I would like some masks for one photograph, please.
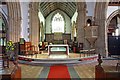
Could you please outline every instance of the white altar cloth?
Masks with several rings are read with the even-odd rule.
[[[51,50],[51,48],[54,47],[66,47],[66,54],[69,55],[69,46],[66,44],[55,44],[51,45],[48,45],[48,53],[50,56]]]

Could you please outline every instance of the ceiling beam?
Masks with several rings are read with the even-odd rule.
[[[74,14],[76,10],[76,3],[72,2],[42,2],[40,5],[41,11],[44,17],[47,17],[49,14],[57,9],[59,9],[64,12],[71,18]]]

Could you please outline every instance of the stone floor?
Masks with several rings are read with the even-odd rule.
[[[97,59],[96,61],[92,61],[88,63],[78,64],[73,66],[73,68],[74,68],[76,72],[79,76],[81,79],[81,80],[85,78],[91,78],[89,79],[94,78],[95,78],[95,65],[99,64],[97,63]],[[41,72],[45,66],[35,66],[22,64],[18,64],[21,66],[22,70],[22,76],[23,80],[25,78],[39,78],[39,76],[41,73]],[[105,70],[108,71],[115,71],[116,65],[118,61],[116,60],[103,60],[103,63],[102,64]],[[70,53],[69,58],[79,58],[80,56],[80,54],[78,53]],[[48,58],[48,53],[41,53],[43,54],[39,54],[38,53],[37,58]],[[32,55],[32,58],[36,58],[35,54],[33,57]],[[29,57],[31,57],[30,55]]]
[[[95,78],[95,65],[99,64],[96,62],[98,61],[94,62],[93,62],[85,64],[78,64],[73,66],[73,68],[74,68],[76,72],[79,76],[81,79],[88,78]],[[39,74],[40,76],[42,69],[46,66],[35,66],[22,64],[18,64],[21,66],[22,72],[22,77],[23,79],[28,78],[39,78]],[[115,60],[105,60],[102,65],[103,65],[103,66],[105,70],[106,71],[115,71],[117,61]]]

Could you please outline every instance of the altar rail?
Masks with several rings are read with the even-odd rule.
[[[80,52],[80,57],[82,57],[82,55],[85,57],[91,56],[96,54],[95,49],[89,49],[87,50],[82,50],[78,51]]]

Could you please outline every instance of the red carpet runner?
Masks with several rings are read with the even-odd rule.
[[[54,65],[50,67],[50,71],[48,75],[48,80],[51,79],[56,78],[58,78],[61,79],[59,78],[63,79],[67,80],[65,79],[70,80],[70,77],[68,69],[66,65]]]

